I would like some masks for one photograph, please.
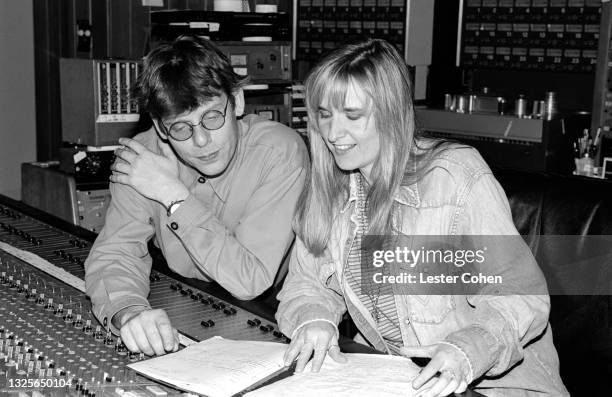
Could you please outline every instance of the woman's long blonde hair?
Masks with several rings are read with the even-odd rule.
[[[370,234],[380,234],[391,233],[393,222],[393,196],[400,186],[414,176],[407,174],[408,165],[415,142],[415,128],[410,75],[408,67],[395,48],[384,40],[372,39],[359,43],[344,46],[326,56],[310,73],[305,82],[307,107],[309,122],[308,132],[312,163],[304,191],[300,199],[293,228],[312,254],[321,255],[329,241],[333,221],[343,202],[349,197],[349,173],[338,168],[319,131],[317,111],[324,97],[332,107],[339,109],[344,107],[345,95],[350,84],[355,84],[368,94],[376,129],[379,133],[380,150],[370,173],[371,186],[368,193]]]

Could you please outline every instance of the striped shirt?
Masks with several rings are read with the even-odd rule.
[[[361,264],[361,253],[362,237],[368,230],[367,207],[366,196],[363,185],[363,177],[359,175],[358,180],[359,186],[356,203],[357,217],[359,223],[356,234],[350,249],[346,276],[350,286],[372,315],[379,331],[387,343],[397,347],[403,347],[402,339],[392,286],[388,283],[378,284],[373,282],[373,274],[382,270],[384,275],[388,272],[387,267],[376,268],[370,263]]]

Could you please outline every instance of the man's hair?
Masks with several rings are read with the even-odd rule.
[[[211,41],[195,36],[181,36],[172,42],[162,44],[151,51],[143,60],[143,68],[138,80],[135,92],[140,107],[158,119],[175,116],[194,109],[209,101],[214,97],[225,94],[233,107],[235,104],[233,94],[247,83],[248,78],[236,74],[226,56]]]
[[[354,84],[363,90],[379,135],[380,149],[374,162],[370,176],[371,187],[368,193],[370,234],[387,234],[392,233],[394,196],[400,186],[408,184],[418,176],[413,167],[409,167],[409,161],[415,161],[414,150],[417,146],[419,133],[415,126],[410,73],[405,62],[392,45],[381,39],[370,39],[359,43],[346,45],[334,51],[321,60],[309,74],[305,82],[306,102],[309,123],[308,130],[312,162],[309,176],[299,202],[293,228],[313,254],[320,255],[328,244],[331,232],[332,223],[343,200],[348,199],[350,173],[339,168],[320,133],[317,114],[320,105],[324,103],[336,109],[343,109],[346,95],[350,85]]]

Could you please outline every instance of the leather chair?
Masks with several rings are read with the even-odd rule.
[[[561,235],[587,236],[592,235],[612,235],[612,182],[582,177],[537,174],[504,170],[494,170],[495,175],[505,190],[509,200],[515,225],[534,252],[547,248],[541,246],[542,236]],[[560,359],[562,379],[572,395],[609,395],[612,384],[612,295],[557,295],[551,294],[551,310],[550,319],[554,340]],[[612,280],[602,280],[610,286]]]

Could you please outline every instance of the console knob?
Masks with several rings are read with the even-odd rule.
[[[83,322],[81,314],[77,314],[74,323],[73,321],[73,326],[76,328],[80,328],[83,326]]]
[[[67,313],[66,314],[63,318],[66,323],[72,322],[73,317],[72,310],[73,309],[67,309]]]
[[[54,309],[53,298],[48,298],[47,303],[44,308],[49,311],[53,311]]]

